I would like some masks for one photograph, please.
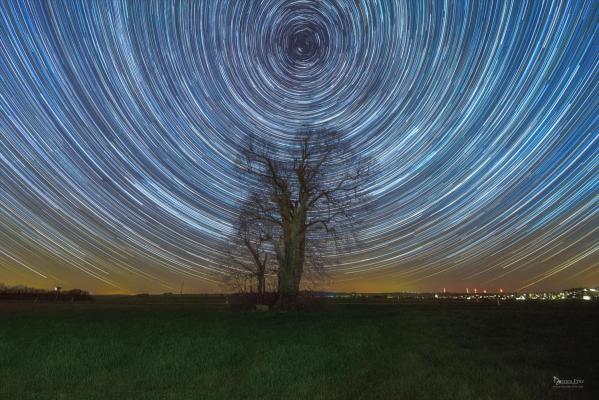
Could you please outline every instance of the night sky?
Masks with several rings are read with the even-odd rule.
[[[381,171],[368,187],[372,209],[359,246],[343,255],[341,264],[329,268],[334,279],[323,288],[348,291],[453,290],[538,290],[599,285],[599,173],[599,1],[323,1],[31,1],[9,0],[0,5],[0,282],[41,287],[78,287],[97,293],[179,291],[182,283],[186,292],[220,291],[219,247],[233,228],[237,206],[245,194],[245,182],[233,172],[247,135],[257,134],[274,143],[290,142],[302,126],[339,129],[357,153],[377,159]]]

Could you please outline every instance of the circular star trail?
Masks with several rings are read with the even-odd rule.
[[[275,144],[291,143],[298,129],[308,126],[339,129],[358,154],[375,157],[381,169],[369,188],[372,209],[359,246],[344,254],[340,265],[332,266],[333,288],[364,290],[436,289],[442,287],[558,288],[599,283],[598,249],[599,79],[599,14],[597,1],[546,2],[534,1],[443,2],[439,1],[216,1],[144,1],[10,1],[0,7],[0,281],[45,286],[76,286],[99,291],[168,291],[184,283],[191,290],[217,290],[221,274],[219,245],[230,231],[247,183],[233,172],[241,147],[248,135],[258,135]]]

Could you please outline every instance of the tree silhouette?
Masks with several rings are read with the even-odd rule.
[[[287,146],[278,146],[261,138],[250,137],[244,148],[240,165],[244,178],[250,187],[241,215],[239,228],[241,232],[253,232],[253,244],[259,238],[270,245],[263,247],[264,257],[273,252],[277,262],[277,273],[278,305],[283,307],[293,302],[298,294],[306,264],[316,271],[321,270],[326,263],[331,260],[330,254],[339,254],[339,250],[355,242],[357,232],[362,225],[367,196],[365,189],[373,174],[373,161],[356,154],[337,130],[305,130],[297,134],[295,143]],[[256,230],[268,233],[256,236]]]
[[[276,271],[276,261],[272,246],[272,230],[270,222],[255,218],[256,213],[253,202],[246,201],[242,207],[239,215],[237,228],[229,239],[225,253],[225,263],[228,268],[226,276],[226,284],[239,292],[256,292],[258,296],[258,302],[262,300],[267,289],[269,276]]]

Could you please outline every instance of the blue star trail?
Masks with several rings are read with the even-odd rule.
[[[330,267],[333,289],[388,290],[482,287],[493,289],[559,288],[599,283],[598,233],[599,97],[599,2],[595,1],[283,1],[12,1],[0,5],[0,282],[46,287],[60,284],[99,292],[170,291],[184,282],[189,290],[216,291],[222,275],[220,245],[233,228],[238,203],[246,193],[246,182],[233,172],[247,135],[259,135],[274,143],[288,144],[304,125],[338,129],[360,155],[375,157],[381,170],[368,189],[372,208],[359,246],[342,255],[342,263]]]

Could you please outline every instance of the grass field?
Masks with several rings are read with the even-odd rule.
[[[233,313],[223,306],[208,304],[143,304],[151,300],[139,300],[130,304],[118,304],[114,299],[93,304],[0,304],[0,399],[438,399],[509,399],[598,398],[599,371],[598,304],[572,303],[517,304],[361,305],[328,305],[319,311],[278,313]],[[584,389],[552,389],[554,375],[562,379],[585,378]]]

